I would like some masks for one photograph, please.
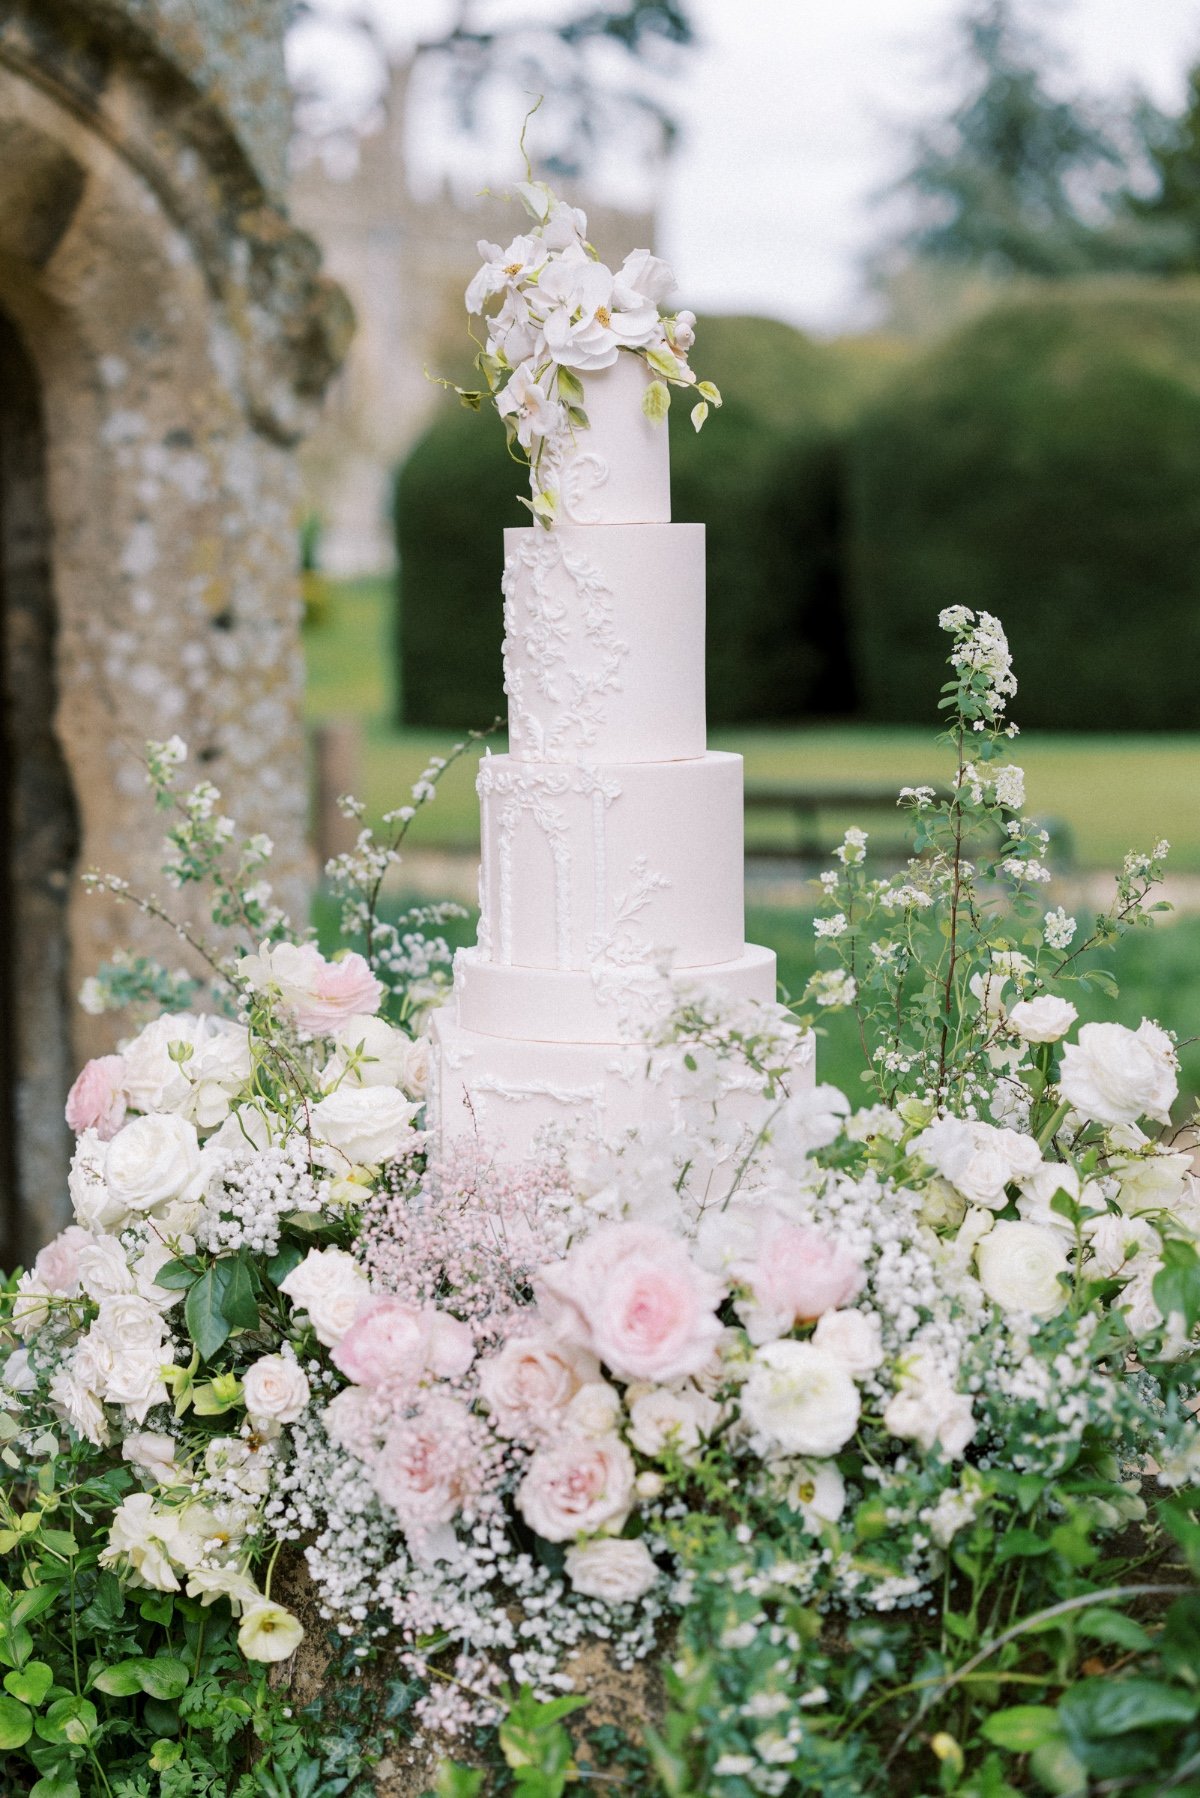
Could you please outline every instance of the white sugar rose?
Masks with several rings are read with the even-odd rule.
[[[170,1201],[193,1195],[194,1189],[203,1179],[204,1168],[195,1127],[183,1118],[171,1115],[153,1115],[137,1118],[124,1126],[108,1145],[104,1165],[105,1180],[112,1202],[130,1211],[147,1212]]]
[[[281,1662],[294,1654],[304,1636],[303,1627],[292,1613],[273,1601],[264,1598],[245,1604],[237,1637],[239,1649],[249,1660],[271,1663]]]
[[[1159,1028],[1145,1020],[1136,1032],[1116,1023],[1089,1023],[1079,1029],[1077,1042],[1064,1047],[1059,1084],[1062,1098],[1087,1119],[1112,1125],[1129,1125],[1146,1115],[1166,1124],[1178,1090],[1175,1059],[1169,1040]]]
[[[183,1473],[176,1459],[178,1445],[172,1437],[163,1432],[151,1431],[139,1431],[127,1435],[122,1442],[122,1457],[140,1472],[148,1475],[153,1482],[161,1486],[172,1486],[181,1482]]]
[[[295,1359],[282,1353],[262,1356],[248,1368],[243,1377],[243,1400],[253,1422],[291,1423],[297,1420],[309,1402],[310,1390],[307,1378]]]
[[[567,1437],[535,1451],[516,1495],[516,1505],[528,1524],[543,1539],[553,1542],[571,1541],[578,1536],[622,1529],[633,1506],[635,1470],[628,1448],[614,1434],[606,1437]]]
[[[378,1166],[398,1155],[413,1137],[412,1121],[418,1107],[392,1086],[343,1087],[316,1103],[310,1114],[316,1160],[334,1172],[344,1172],[349,1165]]]
[[[830,1311],[819,1319],[812,1339],[816,1347],[833,1357],[856,1381],[866,1378],[882,1364],[884,1357],[879,1316],[855,1310]]]
[[[566,1553],[565,1568],[575,1590],[583,1595],[614,1604],[631,1602],[645,1595],[659,1579],[658,1570],[645,1543],[641,1539],[600,1538],[571,1547]]]
[[[310,1250],[303,1261],[280,1282],[280,1288],[298,1309],[307,1312],[319,1340],[329,1349],[337,1346],[370,1296],[370,1283],[365,1271],[352,1255],[342,1249]]]
[[[1058,1232],[1022,1221],[999,1220],[977,1248],[976,1256],[979,1279],[987,1296],[1004,1311],[1039,1317],[1055,1316],[1067,1304],[1069,1293],[1058,1277],[1069,1271],[1068,1258]]]
[[[757,1349],[742,1394],[742,1415],[754,1430],[786,1454],[825,1456],[837,1453],[853,1437],[858,1421],[860,1404],[858,1392],[849,1374],[832,1356],[808,1342],[782,1340]]]
[[[1008,1014],[1008,1026],[1026,1042],[1042,1044],[1060,1040],[1074,1024],[1078,1015],[1076,1006],[1069,1002],[1048,993],[1034,999],[1020,1001],[1012,1007]]]

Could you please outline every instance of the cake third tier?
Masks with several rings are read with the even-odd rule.
[[[742,805],[742,758],[713,751],[688,761],[600,765],[522,762],[506,754],[483,759],[478,776],[482,829],[480,950],[481,958],[502,965],[584,971],[595,964],[668,961],[679,968],[734,962],[744,949]]]

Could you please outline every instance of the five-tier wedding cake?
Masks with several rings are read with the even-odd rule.
[[[435,1020],[435,1107],[443,1135],[479,1133],[511,1153],[525,1149],[541,1125],[554,1124],[601,1135],[670,1114],[670,1084],[650,1078],[644,1041],[648,1020],[667,994],[701,986],[737,999],[774,1000],[775,956],[744,941],[742,758],[706,749],[704,672],[705,584],[703,525],[670,523],[668,427],[645,416],[642,401],[651,371],[639,356],[626,352],[587,380],[587,425],[556,451],[557,516],[551,526],[505,531],[504,665],[509,707],[510,753],[484,757],[478,775],[481,816],[480,920],[477,945],[456,958],[453,999]]]

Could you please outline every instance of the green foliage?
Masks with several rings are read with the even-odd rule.
[[[1127,211],[1140,228],[1141,266],[1160,274],[1175,275],[1200,271],[1200,65],[1189,74],[1186,101],[1182,112],[1174,117],[1151,108],[1142,122],[1146,156],[1154,185],[1152,193],[1132,192],[1126,198]]]
[[[713,722],[791,718],[846,709],[850,693],[843,633],[837,541],[840,527],[839,432],[859,399],[883,380],[888,362],[871,351],[826,350],[777,320],[733,317],[703,319],[697,329],[698,353],[725,403],[699,437],[683,405],[670,412],[674,517],[707,526],[709,705]],[[496,422],[448,405],[399,472],[395,513],[400,576],[398,655],[403,722],[459,728],[504,712],[500,665],[502,530],[530,523],[516,496],[528,487],[524,466],[506,456]]]
[[[1193,729],[1200,725],[1200,695],[1191,673],[1200,645],[1200,289],[1066,290],[1003,305],[944,342],[904,375],[859,423],[851,450],[850,525],[855,656],[864,714],[878,720],[905,720],[925,711],[936,688],[939,651],[929,614],[963,600],[1003,615],[1021,674],[1020,714],[1024,725],[1066,729]]]

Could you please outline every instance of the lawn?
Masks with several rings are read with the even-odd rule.
[[[1172,840],[1171,867],[1180,872],[1200,872],[1200,736],[1086,736],[1033,733],[1014,744],[1014,756],[1026,769],[1030,810],[1067,827],[1075,859],[1081,867],[1113,867],[1129,847],[1148,847],[1161,835]],[[389,589],[382,579],[337,583],[324,621],[307,629],[309,718],[357,717],[363,726],[362,794],[373,817],[400,803],[431,754],[444,754],[451,738],[444,732],[394,729],[390,723],[392,662]],[[744,754],[749,781],[894,787],[946,777],[945,755],[934,745],[932,727],[819,726],[773,730],[749,728],[713,734],[713,747],[736,748]],[[414,839],[430,846],[473,848],[477,841],[477,814],[471,766],[453,769]],[[821,819],[822,835],[833,844],[847,822],[861,821],[881,839],[896,839],[894,814],[866,815],[859,807],[853,817],[832,813]],[[777,842],[786,825],[772,818],[749,820],[748,845]],[[489,721],[464,718],[464,728]]]

